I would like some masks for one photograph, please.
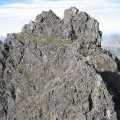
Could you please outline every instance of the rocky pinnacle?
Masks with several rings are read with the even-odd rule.
[[[44,11],[35,18],[35,21],[31,21],[27,24],[23,26],[21,33],[16,33],[8,34],[4,43],[0,43],[0,120],[120,120],[120,62],[118,58],[114,55],[107,51],[101,48],[101,39],[102,33],[99,29],[99,25],[98,21],[88,15],[87,13],[79,11],[77,8],[73,7],[65,10],[63,19],[59,18],[52,10],[48,11]]]

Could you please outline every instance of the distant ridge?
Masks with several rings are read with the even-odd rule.
[[[120,59],[120,33],[118,34],[114,34],[106,35],[105,39],[104,37],[101,43],[102,47],[103,48],[110,51],[114,54]]]
[[[5,40],[5,37],[1,36],[0,35],[0,40],[3,41]]]

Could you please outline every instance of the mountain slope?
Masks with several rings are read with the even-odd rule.
[[[72,8],[65,10],[64,18],[62,20],[54,14],[53,11],[44,12],[36,17],[35,22],[31,21],[29,24],[25,25],[20,33],[14,33],[8,35],[5,42],[1,44],[0,51],[0,67],[1,71],[0,76],[0,119],[5,120],[79,120],[119,120],[120,116],[120,104],[119,98],[120,94],[119,89],[119,82],[120,78],[119,74],[120,68],[120,61],[113,55],[106,51],[101,48],[101,33],[99,30],[99,23],[84,12],[80,12],[77,8],[72,7]]]

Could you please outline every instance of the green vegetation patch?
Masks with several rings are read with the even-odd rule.
[[[54,45],[58,47],[67,48],[68,47],[68,43],[64,41],[64,42],[53,36],[50,36],[46,38],[45,43],[46,41],[49,45],[50,44]]]
[[[34,33],[30,32],[25,33],[28,35],[26,36],[30,36],[28,37],[34,41],[39,42],[45,42],[45,43],[54,45],[58,47],[65,48],[66,48],[70,45],[65,41],[64,42],[58,38],[54,36],[49,36],[45,38],[42,38],[41,35],[36,32],[32,32]]]

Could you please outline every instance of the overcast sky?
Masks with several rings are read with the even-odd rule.
[[[0,36],[6,36],[7,33],[18,32],[20,32],[22,28],[22,26],[30,21],[31,19],[34,20],[37,14],[39,14],[43,11],[50,10],[50,9],[54,11],[56,14],[62,18],[63,17],[64,9],[66,9],[72,6],[78,7],[77,8],[81,11],[85,11],[93,17],[99,21],[100,25],[100,30],[103,31],[104,34],[120,32],[120,0],[0,0]]]

